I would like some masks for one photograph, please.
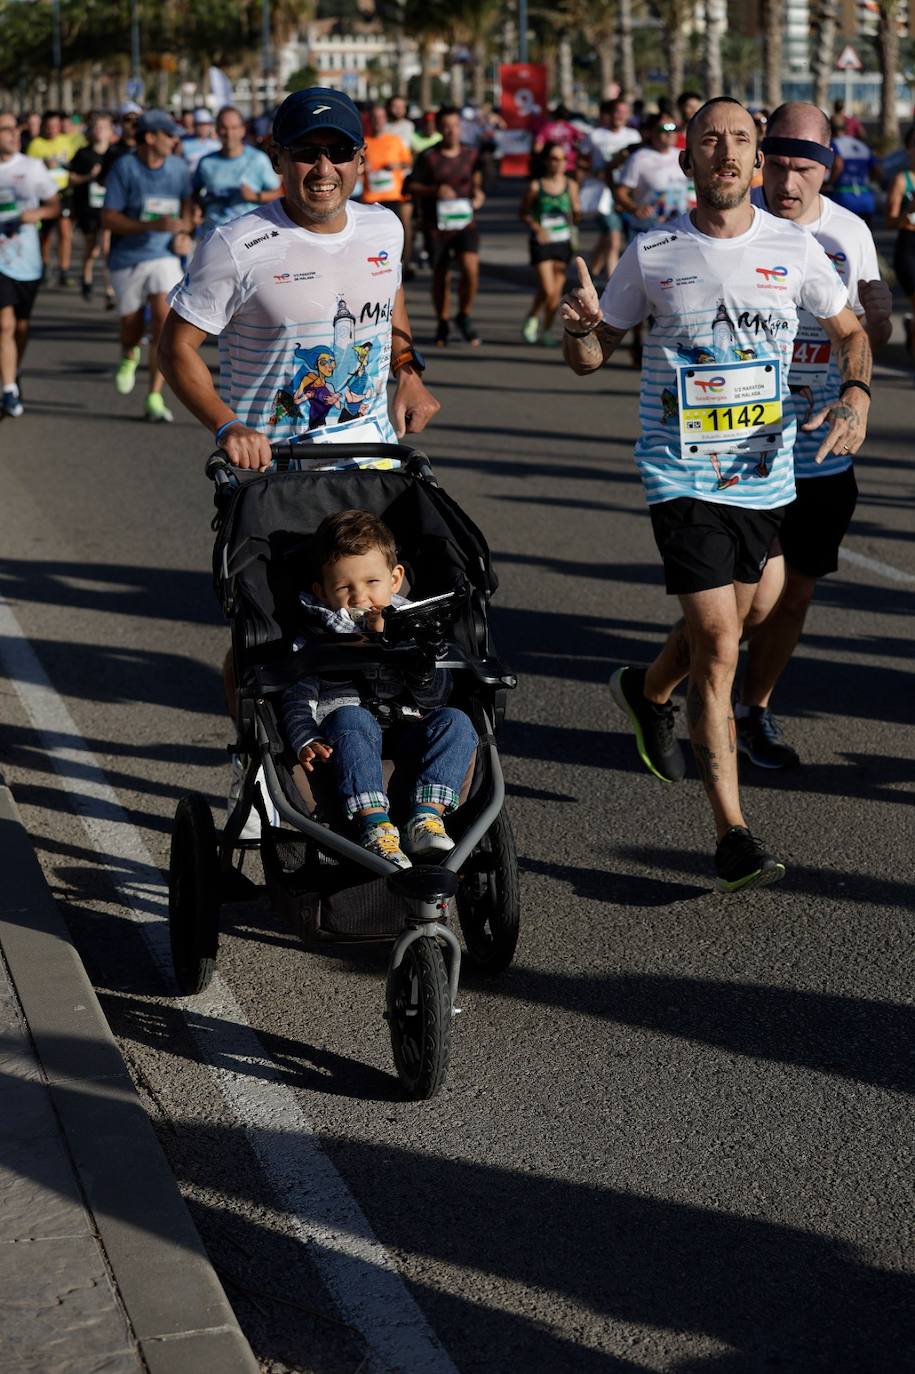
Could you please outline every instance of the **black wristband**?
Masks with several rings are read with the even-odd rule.
[[[840,399],[850,388],[856,388],[860,389],[871,399],[871,391],[869,385],[862,381],[853,379],[849,379],[840,385],[839,394]]]
[[[564,332],[574,338],[582,338],[590,336],[594,331],[595,327],[582,331],[576,331],[564,326]]]

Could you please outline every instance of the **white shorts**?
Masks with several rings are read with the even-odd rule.
[[[110,280],[117,299],[118,312],[120,316],[131,314],[144,307],[148,297],[153,294],[168,293],[182,278],[183,270],[179,259],[172,255],[149,260],[110,272]]]

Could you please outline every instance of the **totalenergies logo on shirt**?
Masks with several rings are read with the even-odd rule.
[[[389,255],[387,250],[381,250],[376,255],[368,256],[367,263],[376,269],[372,274],[374,276],[390,273],[393,269],[387,266]]]
[[[833,253],[827,252],[827,256],[840,276],[840,278],[843,274],[843,270],[846,266],[847,262],[847,258],[845,254],[840,251]]]
[[[726,378],[720,376],[704,379],[694,378],[694,385],[701,389],[705,395],[710,391],[715,392],[721,390],[726,384]]]
[[[786,290],[787,286],[782,282],[788,275],[788,268],[779,265],[771,267],[756,267],[756,273],[764,279],[757,283],[757,287],[779,290]]]

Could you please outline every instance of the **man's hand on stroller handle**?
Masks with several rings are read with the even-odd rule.
[[[328,745],[321,739],[315,739],[304,745],[299,752],[299,761],[307,773],[314,772],[314,762],[323,762],[329,759],[333,751],[332,747]]]
[[[269,439],[257,430],[238,422],[226,429],[219,444],[234,467],[245,469],[264,470],[273,462],[274,456]]]

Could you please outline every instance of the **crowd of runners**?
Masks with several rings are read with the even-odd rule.
[[[620,98],[605,101],[592,125],[559,106],[535,127],[530,178],[518,195],[538,290],[520,329],[526,343],[557,343],[576,374],[600,369],[625,338],[642,373],[638,464],[669,591],[683,611],[656,660],[645,670],[624,665],[612,678],[611,693],[632,724],[641,761],[657,778],[673,783],[685,776],[671,693],[688,676],[687,726],[714,818],[718,882],[729,890],[780,878],[785,866],[747,826],[738,793],[736,752],[765,768],[795,767],[801,759],[771,714],[770,699],[800,637],[818,579],[834,571],[857,496],[852,458],[866,438],[872,354],[891,337],[891,293],[881,276],[873,235],[881,195],[896,238],[894,269],[903,292],[915,299],[915,130],[881,171],[853,117],[795,101],[770,112],[689,92],[649,113]],[[446,347],[456,332],[474,348],[482,342],[471,313],[479,279],[480,215],[498,158],[498,118],[446,107],[411,119],[401,97],[360,110],[342,93],[314,87],[288,98],[270,121],[246,121],[235,107],[186,111],[179,122],[163,110],[95,112],[85,121],[0,114],[0,359],[4,417],[23,416],[21,368],[31,310],[43,279],[71,284],[74,223],[82,239],[78,280],[88,304],[97,290],[120,319],[120,352],[112,382],[122,396],[134,390],[143,338],[150,344],[145,417],[167,423],[163,379],[242,468],[270,462],[270,439],[286,436],[388,441],[423,428],[436,412],[406,309],[402,281],[427,268],[435,312],[434,345]],[[208,335],[220,338],[222,372],[218,391],[199,353]],[[740,641],[749,641],[739,700],[731,704]],[[306,280],[313,284],[291,323],[288,291]],[[347,302],[355,291],[363,304],[358,322]],[[451,271],[457,272],[457,311],[451,309]],[[398,382],[389,408],[386,380]]]

